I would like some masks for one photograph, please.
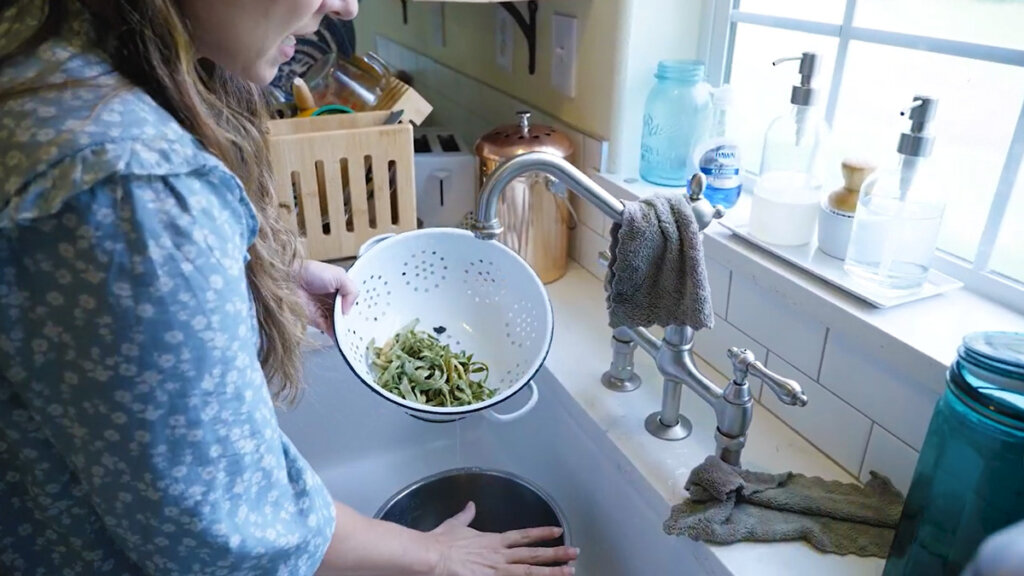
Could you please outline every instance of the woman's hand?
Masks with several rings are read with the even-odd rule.
[[[475,508],[471,502],[464,510],[428,534],[392,523],[365,517],[346,505],[336,502],[336,523],[334,533],[316,576],[566,576],[574,573],[574,567],[543,567],[538,565],[570,562],[577,558],[578,550],[566,547],[552,548],[530,548],[529,545],[554,539],[561,535],[561,529],[537,528],[494,534],[481,533],[468,527],[475,514]]]
[[[430,533],[439,547],[442,555],[435,576],[550,576],[574,574],[574,568],[565,566],[555,567],[541,567],[537,565],[565,563],[575,560],[578,555],[578,549],[566,547],[550,548],[528,547],[532,544],[552,540],[560,536],[563,531],[559,528],[534,528],[497,534],[480,532],[468,527],[475,515],[475,506],[471,501],[465,509]]]
[[[308,324],[333,337],[333,313],[336,294],[340,293],[342,297],[342,313],[347,314],[355,302],[358,295],[358,288],[342,267],[314,260],[304,260],[301,265],[298,275],[299,284],[302,289],[308,315]]]

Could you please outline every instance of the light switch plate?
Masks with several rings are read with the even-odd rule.
[[[496,29],[495,33],[496,45],[496,59],[497,65],[508,72],[512,71],[515,36],[515,24],[511,16],[500,6],[496,6]]]
[[[577,46],[577,19],[573,16],[554,14],[552,22],[553,37],[552,48],[551,83],[553,87],[563,94],[571,98],[575,97]]]

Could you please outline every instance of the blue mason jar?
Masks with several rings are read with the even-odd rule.
[[[958,351],[958,357],[948,370],[946,392],[936,405],[884,571],[884,576],[911,575],[960,575],[985,537],[1024,518],[1024,333],[1000,332],[979,332],[965,337]]]
[[[710,125],[712,107],[710,86],[704,80],[704,62],[697,60],[664,60],[659,62],[655,77],[657,81],[647,96],[644,114],[641,145],[640,176],[651,183],[667,186],[686,186],[690,178],[697,169],[693,159],[693,148],[706,138]]]

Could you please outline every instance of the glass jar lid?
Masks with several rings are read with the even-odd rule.
[[[951,382],[956,385],[956,389],[972,401],[973,408],[989,417],[1016,428],[1024,427],[1024,332],[977,332],[966,335],[958,351],[958,358],[951,371]]]

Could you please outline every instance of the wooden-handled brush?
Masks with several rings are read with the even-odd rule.
[[[316,111],[317,107],[315,100],[307,84],[301,78],[297,77],[293,80],[292,88],[294,101],[299,112],[298,117],[306,117],[310,116]]]

